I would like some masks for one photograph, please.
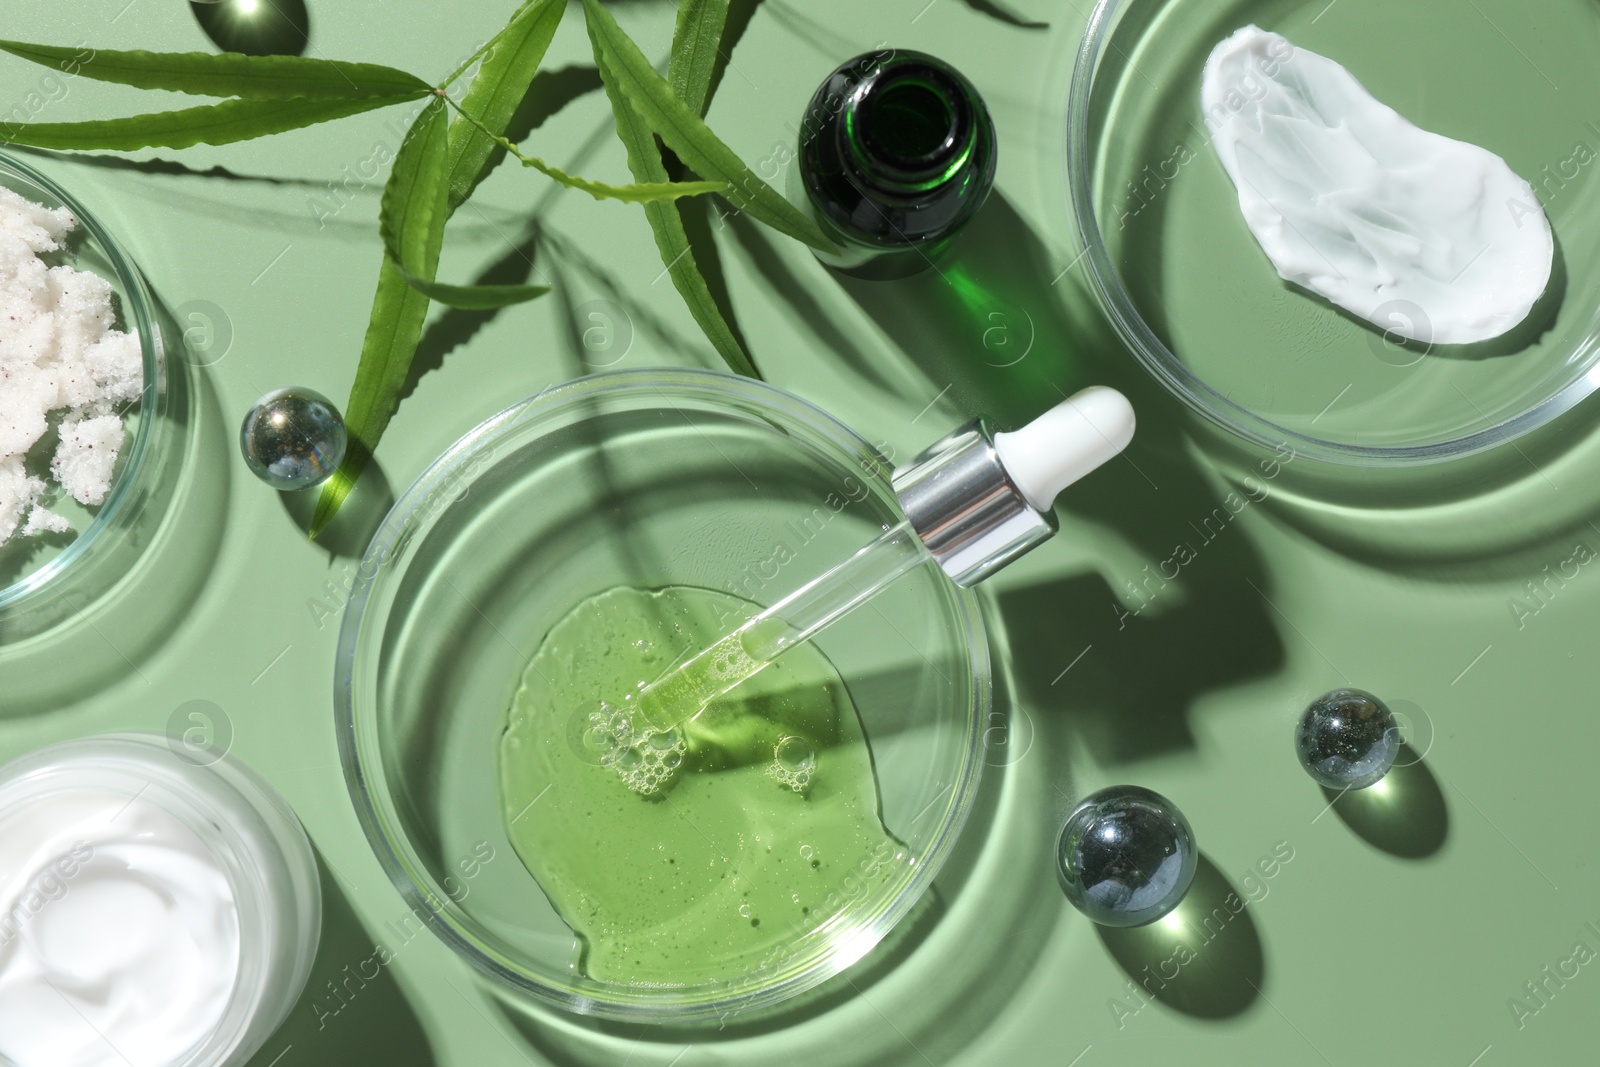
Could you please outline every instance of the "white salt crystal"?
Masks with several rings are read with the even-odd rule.
[[[124,429],[121,417],[113,413],[79,420],[69,418],[60,423],[58,448],[49,466],[55,479],[75,500],[91,506],[102,503],[110,487],[113,467],[124,436]]]
[[[21,532],[22,536],[32,536],[47,532],[67,532],[70,528],[70,523],[65,517],[53,512],[41,505],[36,504],[30,512]]]
[[[42,480],[27,474],[20,456],[0,457],[0,543],[4,543],[16,529],[24,513],[33,506],[39,495],[47,488]]]
[[[12,190],[0,186],[0,227],[24,239],[34,253],[55,251],[62,247],[62,239],[76,227],[77,219],[67,208],[49,209],[28,200]]]
[[[125,434],[120,412],[139,398],[143,385],[142,354],[138,337],[116,330],[112,285],[99,275],[47,263],[39,254],[62,251],[78,221],[69,210],[45,208],[0,186],[0,546],[12,537],[68,530],[68,521],[41,502],[49,489],[46,473],[70,496],[88,507],[105,501]],[[31,455],[54,423],[60,437],[46,472],[42,456]]]

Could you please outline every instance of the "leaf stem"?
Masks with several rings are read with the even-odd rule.
[[[494,35],[470,56],[445,79],[438,88],[442,89],[449,86],[459,78],[475,63],[489,52],[500,38],[504,31],[502,30]]]
[[[731,188],[727,183],[718,181],[640,183],[624,186],[614,186],[570,174],[537,157],[524,154],[507,138],[496,133],[442,92],[440,97],[462,117],[527,167],[537,170],[562,185],[588,193],[597,200],[614,199],[637,203],[673,200],[683,197],[714,193],[727,195]]]

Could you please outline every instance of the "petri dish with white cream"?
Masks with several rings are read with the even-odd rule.
[[[286,1018],[306,982],[320,934],[321,898],[314,854],[296,818],[281,797],[247,767],[232,759],[211,760],[168,745],[163,737],[128,734],[73,741],[42,749],[0,768],[0,1062],[20,1067],[97,1067],[133,1063],[146,1067],[201,1067],[244,1062]]]
[[[1600,128],[1589,104],[1600,95],[1600,8],[1583,0],[1549,0],[1534,11],[1513,0],[1383,2],[1378,0],[1100,0],[1078,57],[1069,103],[1068,172],[1088,280],[1132,354],[1167,388],[1205,419],[1259,445],[1358,467],[1415,466],[1483,451],[1548,423],[1600,387],[1600,160]]]

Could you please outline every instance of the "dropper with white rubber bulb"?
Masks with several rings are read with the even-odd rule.
[[[846,560],[763,611],[694,656],[679,663],[636,694],[635,711],[657,732],[678,728],[693,720],[713,701],[919,566],[936,562],[958,586],[972,586],[1052,537],[1058,529],[1051,508],[1058,493],[1121,453],[1133,438],[1136,420],[1131,405],[1121,393],[1106,387],[1091,387],[1066,400],[1015,433],[994,433],[982,418],[936,443],[893,476],[893,485],[906,518]]]

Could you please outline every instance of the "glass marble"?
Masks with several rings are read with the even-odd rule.
[[[280,55],[302,56],[309,47],[310,22],[305,0],[191,0],[190,10],[203,31],[220,50],[257,56]]]
[[[1311,703],[1300,718],[1295,735],[1296,751],[1302,765],[1311,777],[1324,786],[1337,790],[1367,788],[1383,778],[1394,765],[1401,742],[1398,726],[1389,707],[1375,695],[1359,689],[1345,688],[1329,692]]]
[[[299,490],[320,484],[332,475],[344,458],[348,442],[347,428],[337,408],[325,396],[306,388],[291,387],[277,390],[262,397],[248,412],[240,430],[240,446],[249,469],[263,481],[279,490]]]
[[[1113,786],[1091,794],[1068,816],[1059,838],[1057,872],[1067,899],[1095,923],[1115,927],[1142,926],[1167,915],[1183,900],[1193,882],[1198,862],[1198,850],[1188,821],[1170,800],[1152,791],[1136,786]]]

